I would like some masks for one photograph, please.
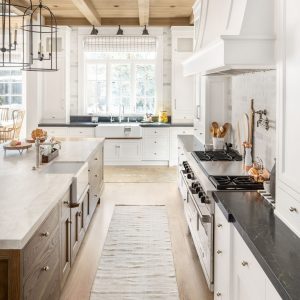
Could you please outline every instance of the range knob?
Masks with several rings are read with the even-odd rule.
[[[199,182],[195,181],[197,182],[193,182],[191,186],[193,187],[191,188],[196,188],[200,185]]]
[[[202,196],[200,199],[201,203],[210,204],[210,203],[209,199],[205,196]]]
[[[192,172],[188,174],[187,177],[189,179],[194,179],[194,174]]]
[[[201,191],[201,187],[199,186],[197,186],[195,190],[197,194],[198,193]]]
[[[203,197],[204,195],[204,194],[202,190],[198,192],[198,195],[201,200],[202,195]]]

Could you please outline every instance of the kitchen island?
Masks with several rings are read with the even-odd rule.
[[[43,165],[37,170],[33,170],[36,156],[34,146],[28,151],[20,155],[18,151],[14,152],[10,151],[5,155],[2,149],[0,153],[0,186],[1,194],[0,201],[1,207],[0,230],[0,281],[4,283],[0,288],[0,299],[38,299],[38,297],[56,299],[59,295],[60,288],[64,283],[77,254],[90,220],[99,201],[103,180],[103,147],[104,139],[100,138],[68,140],[62,142],[60,153],[54,161],[77,162],[87,162],[89,170],[89,183],[86,193],[78,207],[70,208],[72,174],[51,174],[44,172],[48,165]]]

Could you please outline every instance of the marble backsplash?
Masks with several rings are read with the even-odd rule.
[[[270,128],[268,131],[261,127],[256,127],[256,123],[258,119],[258,115],[255,116],[254,143],[254,156],[262,159],[267,169],[271,169],[274,163],[274,159],[276,155],[276,71],[269,71],[265,72],[246,74],[232,77],[231,94],[231,103],[229,108],[231,111],[231,116],[233,131],[232,135],[235,146],[237,142],[236,134],[237,124],[243,113],[250,113],[250,103],[251,99],[254,99],[254,107],[256,111],[263,109],[267,109],[267,116],[270,121]]]

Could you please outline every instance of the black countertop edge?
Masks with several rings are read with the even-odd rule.
[[[71,122],[69,123],[40,123],[39,122],[38,127],[96,127],[100,124],[110,124],[110,122],[101,122],[97,123],[87,122]],[[193,127],[193,124],[181,124],[163,123],[139,123],[140,127],[150,127],[154,128],[161,127]],[[126,124],[126,122],[124,122],[120,124]],[[130,122],[129,125],[131,124]]]
[[[86,122],[72,122],[70,123],[40,123],[39,122],[38,127],[97,127],[98,123]]]
[[[300,238],[287,227],[274,213],[274,209],[256,192],[214,192],[213,196],[218,206],[221,210],[228,221],[232,223],[240,234],[247,245],[274,286],[282,299],[295,300],[300,300]]]

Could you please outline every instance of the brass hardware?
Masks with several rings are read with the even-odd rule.
[[[63,204],[68,205],[71,203],[68,201],[64,201]]]
[[[218,224],[217,227],[220,228],[222,227],[222,224]]]
[[[97,156],[94,160],[98,160]]]
[[[222,293],[218,292],[215,294],[219,297],[222,295],[220,294]]]
[[[295,207],[291,207],[289,208],[290,212],[297,212],[297,209]]]
[[[247,266],[248,264],[248,262],[244,261],[243,260],[241,264],[243,265],[241,266]]]
[[[41,234],[43,237],[47,237],[51,234],[49,232],[45,232]]]
[[[49,266],[45,266],[41,269],[46,272],[49,271],[50,267]]]
[[[81,211],[76,214],[80,217],[82,216],[82,212]]]
[[[221,254],[223,252],[221,250],[217,250],[217,254]]]
[[[98,177],[98,175],[96,174],[93,176]]]

